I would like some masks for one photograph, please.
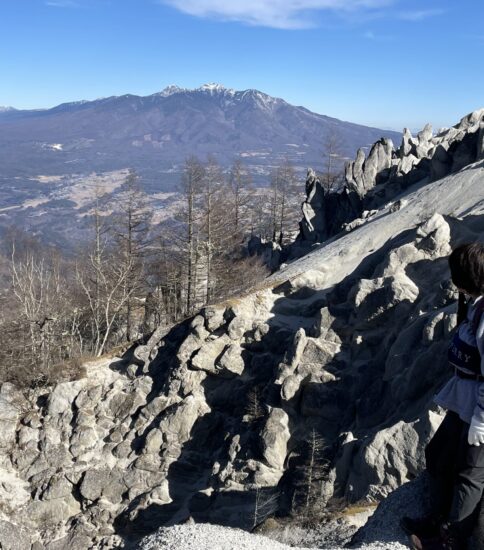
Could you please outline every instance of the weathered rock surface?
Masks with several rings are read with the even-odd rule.
[[[350,231],[366,222],[369,216],[363,212],[380,207],[410,186],[421,181],[435,181],[455,172],[472,163],[484,159],[484,108],[469,114],[453,127],[439,132],[434,136],[429,123],[414,138],[408,128],[404,129],[401,146],[395,150],[391,140],[383,138],[374,144],[366,157],[363,149],[359,149],[355,161],[346,164],[344,188],[336,192],[329,192],[324,189],[314,171],[308,170],[306,185],[307,198],[303,205],[303,217],[298,244],[320,243],[343,230]],[[296,246],[295,255],[300,254]]]
[[[452,326],[452,293],[443,300],[424,291],[413,267],[428,262],[440,265],[434,274],[436,286],[447,277],[444,263],[438,263],[449,251],[450,227],[438,214],[419,226],[407,242],[401,242],[346,287],[324,290],[324,279],[313,271],[294,279],[286,290],[266,288],[227,307],[209,308],[153,345],[145,374],[132,377],[122,363],[96,362],[88,365],[86,379],[60,384],[43,397],[39,394],[23,395],[6,383],[0,390],[0,420],[3,424],[0,495],[7,501],[14,495],[16,505],[5,518],[9,522],[20,521],[29,539],[51,544],[53,533],[59,549],[68,545],[97,544],[114,536],[132,536],[189,516],[242,526],[251,524],[256,487],[272,488],[279,493],[291,493],[291,476],[297,474],[309,434],[317,430],[326,441],[333,468],[321,490],[326,499],[343,497],[351,501],[382,498],[422,469],[422,451],[439,418],[426,411],[431,386],[418,389],[426,398],[418,405],[409,406],[408,377],[419,364],[418,356],[407,357],[407,366],[388,360],[398,353],[402,325],[415,326],[413,348],[442,353],[449,330],[439,328]],[[84,527],[73,540],[75,525],[82,520]],[[351,432],[351,438],[339,441],[340,432]],[[422,316],[431,304],[436,310]],[[329,452],[336,445],[336,456]]]

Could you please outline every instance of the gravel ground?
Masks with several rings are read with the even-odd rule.
[[[208,524],[185,524],[161,529],[156,533],[144,539],[138,548],[145,550],[291,550],[310,550],[302,547],[291,547],[263,536],[252,534],[241,530]],[[359,546],[358,548],[370,550],[404,550],[409,547],[398,543],[376,542],[368,545]],[[341,547],[335,547],[330,550],[342,550]]]
[[[308,533],[307,541],[302,537],[296,537],[301,541],[298,546],[290,546],[261,535],[252,534],[242,530],[207,524],[188,523],[183,525],[160,529],[154,534],[144,539],[137,548],[141,550],[290,550],[311,550],[318,548],[329,550],[343,550],[344,546],[334,546],[322,525],[320,543],[315,545],[314,533]],[[417,516],[425,513],[426,497],[428,493],[427,481],[424,473],[413,481],[404,485],[390,494],[379,506],[363,527],[353,537],[351,548],[355,550],[404,550],[409,548],[406,536],[398,525],[402,515]]]

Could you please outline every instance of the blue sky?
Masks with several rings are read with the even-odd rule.
[[[195,88],[206,82],[218,82],[235,89],[255,88],[320,113],[351,121],[387,128],[401,129],[404,125],[414,129],[429,121],[437,127],[451,125],[468,112],[484,105],[484,0],[272,0],[0,0],[0,104],[22,108],[49,107],[63,102],[129,93],[147,95],[172,84]]]

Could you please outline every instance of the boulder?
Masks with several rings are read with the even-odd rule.
[[[67,382],[59,384],[52,391],[49,396],[47,408],[47,413],[51,416],[64,414],[70,411],[72,404],[84,385],[84,381],[77,381],[75,382]]]
[[[178,404],[176,408],[166,414],[161,421],[159,428],[163,435],[163,445],[168,453],[179,453],[179,446],[189,440],[194,423],[202,416],[210,412],[210,408],[202,395],[199,393],[188,396]],[[176,448],[170,449],[170,442],[177,442]]]
[[[431,142],[433,136],[432,125],[428,123],[425,126],[417,135],[420,147],[421,146],[425,146],[425,144],[427,144]]]
[[[473,132],[479,129],[480,124],[484,121],[484,108],[482,108],[477,110],[470,113],[461,119],[456,128],[462,131]]]
[[[446,176],[450,173],[452,164],[452,157],[448,154],[447,149],[442,143],[436,146],[433,156],[431,160],[431,180],[434,181],[442,178]]]
[[[60,525],[64,524],[69,520],[81,512],[81,507],[79,502],[71,495],[59,499],[45,500],[47,501],[32,500],[26,508],[25,515],[31,523],[41,526],[43,530],[54,529]]]
[[[478,132],[465,135],[461,141],[453,146],[451,150],[452,156],[452,161],[451,172],[456,172],[477,160],[478,152]]]
[[[240,341],[243,337],[246,332],[251,326],[250,320],[249,320],[244,316],[239,315],[233,318],[228,325],[227,330],[229,337],[233,340]]]
[[[72,494],[73,488],[73,484],[62,474],[55,474],[49,481],[46,488],[42,494],[42,500],[47,500],[60,499],[65,498]]]
[[[262,450],[263,455],[269,466],[277,470],[281,470],[281,475],[284,465],[287,452],[287,445],[290,437],[289,424],[289,418],[286,412],[279,408],[274,408],[269,415],[261,434]]]
[[[205,319],[205,326],[209,332],[213,332],[221,327],[225,322],[224,313],[225,315],[225,307],[215,306],[207,306],[203,311],[203,315]]]
[[[202,327],[198,326],[194,332],[189,334],[180,346],[177,353],[177,357],[182,364],[186,364],[191,358],[193,354],[201,348],[206,339],[209,335],[209,332]]]
[[[386,428],[380,430],[360,446],[359,450],[354,454],[347,482],[347,497],[355,503],[365,495],[379,500],[404,483],[414,478],[425,466],[424,448],[439,425],[442,417],[432,412],[427,412],[420,419],[409,423],[400,421]]]
[[[86,471],[82,480],[79,490],[82,497],[90,501],[95,501],[100,498],[104,487],[107,483],[109,478],[109,469],[104,468],[102,469],[90,469]]]
[[[391,314],[391,310],[401,303],[411,304],[416,300],[419,294],[419,289],[411,279],[406,276],[404,272],[400,272],[390,277],[382,277],[370,280],[361,279],[350,293],[350,298],[354,304],[357,326],[361,328],[377,324],[382,327],[389,319]]]
[[[358,148],[356,158],[352,167],[353,179],[357,186],[356,190],[360,189],[361,192],[363,192],[363,169],[366,158],[365,152],[362,148]]]
[[[319,314],[317,315],[314,327],[314,336],[323,340],[334,340],[329,335],[333,333],[332,326],[335,320],[335,317],[331,313],[328,307],[324,307],[319,310]]]
[[[363,167],[363,173],[362,177],[363,185],[363,191],[366,193],[372,189],[376,184],[377,175],[392,167],[393,145],[391,139],[382,138],[373,145]]]
[[[190,364],[192,368],[205,371],[211,374],[217,374],[218,370],[217,366],[218,364],[218,360],[222,355],[226,347],[232,343],[231,338],[225,334],[220,337],[213,340],[209,340],[203,344],[196,354],[193,357]]]
[[[0,548],[3,550],[29,550],[31,547],[31,537],[29,532],[23,527],[4,520],[0,518]]]
[[[410,173],[415,166],[419,163],[419,159],[412,154],[410,154],[404,157],[403,157],[398,166],[398,175],[406,175]]]
[[[243,373],[245,365],[242,355],[242,349],[239,344],[231,343],[225,350],[220,358],[218,362],[218,366],[221,370],[220,373],[225,376],[235,376],[240,375]]]
[[[403,133],[401,146],[399,150],[399,155],[402,159],[410,155],[414,146],[412,134],[408,128],[404,128]]]
[[[451,247],[450,243],[451,237],[450,227],[441,214],[435,213],[433,216],[419,226],[416,233],[416,245],[417,249],[424,251],[429,257],[433,259],[449,255],[451,251]]]
[[[308,338],[303,351],[299,359],[299,365],[310,364],[314,364],[321,368],[322,368],[332,361],[335,356],[340,350],[340,346],[336,343],[318,339]]]

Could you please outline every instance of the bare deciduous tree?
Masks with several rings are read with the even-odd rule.
[[[336,128],[330,127],[325,136],[323,143],[323,171],[321,175],[321,182],[324,188],[328,192],[337,189],[342,178],[343,174],[343,158],[342,156],[343,140],[340,134]]]
[[[94,192],[93,226],[94,234],[92,239],[84,253],[79,254],[79,259],[76,264],[76,280],[85,302],[84,306],[86,313],[85,329],[90,326],[89,332],[86,336],[91,343],[93,354],[97,356],[102,355],[120,319],[121,313],[135,293],[136,286],[128,281],[135,269],[136,255],[128,254],[119,247],[114,246],[112,235],[112,228],[101,206],[102,190],[96,188]]]
[[[271,177],[271,191],[270,212],[272,231],[272,240],[282,245],[285,236],[288,231],[297,227],[297,223],[296,219],[300,216],[300,205],[298,200],[300,193],[296,175],[293,167],[289,160],[286,158],[282,165],[274,170]]]
[[[17,371],[16,378],[28,379],[33,383],[38,384],[50,378],[50,371],[54,365],[82,352],[82,342],[80,338],[79,325],[80,321],[79,310],[73,306],[75,292],[66,275],[66,262],[52,250],[46,249],[27,248],[18,254],[13,242],[10,266],[11,280],[11,295],[2,293],[2,301],[9,309],[9,317],[3,316],[0,321],[4,338],[0,362],[8,357],[12,360]]]
[[[133,295],[134,289],[126,283],[133,266],[133,260],[129,259],[125,262],[120,262],[116,256],[103,250],[101,258],[97,257],[95,252],[88,253],[87,262],[82,265],[77,265],[76,272],[77,280],[87,300],[89,311],[94,320],[94,334],[92,334],[93,352],[98,357],[102,355],[119,318],[122,310]]]
[[[252,178],[240,159],[236,159],[231,167],[229,179],[233,200],[233,220],[235,233],[247,231],[247,226],[248,218],[246,210],[252,206],[250,200],[253,191],[252,182]]]
[[[184,293],[185,299],[185,313],[190,315],[196,304],[196,298],[195,294],[197,267],[197,246],[201,221],[200,204],[200,195],[204,172],[204,165],[193,155],[186,160],[182,180],[182,194],[183,206],[175,216],[176,225],[173,235],[173,242],[178,250],[178,258],[186,284]]]
[[[144,283],[145,261],[149,252],[152,212],[146,195],[139,186],[138,177],[134,171],[130,171],[125,181],[121,195],[116,204],[116,211],[111,228],[114,238],[117,260],[123,265],[125,270],[129,268],[129,272],[124,280],[124,293],[127,297],[125,307],[126,340],[131,341],[138,332],[133,330],[133,300],[143,294],[145,295],[148,291]]]

